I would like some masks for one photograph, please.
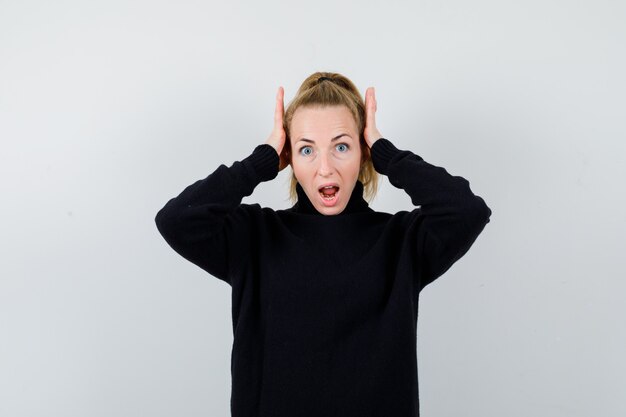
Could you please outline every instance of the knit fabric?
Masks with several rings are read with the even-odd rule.
[[[337,215],[323,215],[316,210],[298,183],[298,202],[292,207],[280,210],[240,202],[261,182],[273,179],[278,175],[279,156],[270,144],[259,144],[249,156],[228,166],[222,164],[208,176],[188,186],[176,197],[169,200],[156,216],[157,228],[167,243],[181,256],[231,286],[233,337],[231,364],[232,383],[230,404],[232,417],[353,417],[419,417],[418,380],[416,346],[419,292],[443,274],[468,251],[490,219],[491,211],[483,199],[473,193],[467,180],[428,163],[411,151],[398,149],[388,138],[379,138],[371,148],[374,169],[387,176],[392,185],[405,191],[415,207],[392,214],[374,211],[363,197],[363,183],[357,182],[345,209]]]

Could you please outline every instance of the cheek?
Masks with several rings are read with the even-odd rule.
[[[361,162],[360,158],[354,158],[354,159],[350,161],[350,166],[349,168],[352,173],[357,177],[361,167]]]
[[[361,171],[360,165],[357,164],[354,168],[353,173],[353,175],[354,179],[358,179],[360,171]]]
[[[296,177],[301,177],[305,175],[308,170],[307,168],[307,164],[304,163],[296,158],[291,160],[291,165],[292,169]]]

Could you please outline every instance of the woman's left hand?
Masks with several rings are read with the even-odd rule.
[[[369,87],[366,91],[365,99],[366,121],[364,132],[364,137],[367,143],[370,148],[373,146],[374,142],[382,137],[376,126],[375,118],[375,114],[377,107],[376,103],[374,87]]]

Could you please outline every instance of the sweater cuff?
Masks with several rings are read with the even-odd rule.
[[[279,162],[280,162],[278,154],[272,146],[268,144],[262,144],[257,146],[256,146],[252,154],[245,158],[242,162],[247,164],[249,163],[258,177],[259,181],[268,181],[274,179],[278,174]]]
[[[385,138],[382,137],[375,141],[371,149],[372,160],[374,167],[378,172],[382,174],[387,175],[389,164],[393,157],[397,155],[402,152],[402,151],[395,147],[392,142]]]

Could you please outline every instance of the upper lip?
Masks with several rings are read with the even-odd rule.
[[[318,185],[318,190],[319,190],[324,187],[331,186],[335,186],[333,187],[339,188],[339,187],[338,183],[334,182],[330,182],[332,183],[325,183],[319,186]]]

